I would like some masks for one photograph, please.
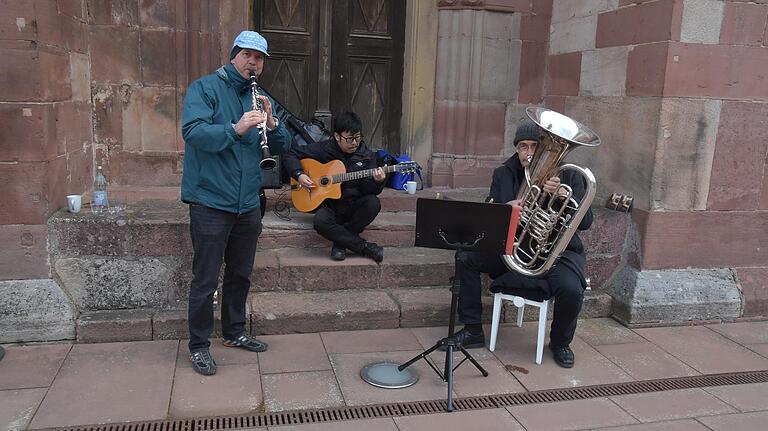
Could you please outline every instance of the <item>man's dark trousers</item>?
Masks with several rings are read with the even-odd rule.
[[[245,326],[246,318],[245,312],[247,296],[250,286],[249,276],[252,272],[258,238],[262,230],[261,213],[259,208],[240,214],[223,211],[196,204],[190,204],[190,231],[194,253],[188,315],[190,335],[189,350],[193,351],[210,346],[209,338],[214,329],[213,296],[218,284],[222,261],[225,265],[221,302],[222,334],[224,338],[234,338],[246,332]]]
[[[510,272],[499,255],[475,252],[461,252],[458,257],[457,272],[461,282],[461,290],[458,309],[459,319],[464,324],[480,324],[482,320],[481,283],[480,273],[487,273],[494,279],[506,273],[503,288],[514,288],[532,291],[527,295],[518,290],[513,293],[536,300],[554,297],[555,301],[550,337],[551,344],[557,346],[568,346],[574,338],[578,315],[582,307],[584,291],[580,276],[560,261],[546,274],[540,278],[527,277],[514,272]]]
[[[336,200],[327,200],[317,211],[314,218],[314,228],[323,237],[333,242],[336,246],[351,250],[356,253],[362,253],[364,241],[359,235],[376,217],[380,211],[381,205],[377,195],[366,195],[361,197]]]

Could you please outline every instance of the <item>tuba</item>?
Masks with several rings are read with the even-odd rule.
[[[267,140],[266,119],[265,121],[257,126],[260,130],[261,142],[262,159],[260,163],[260,167],[265,170],[270,170],[275,169],[277,163],[270,153]],[[264,107],[262,102],[259,98],[260,94],[258,88],[257,78],[255,73],[251,72],[250,77],[250,81],[252,100],[252,109],[257,110],[264,111]]]
[[[512,255],[501,255],[508,268],[521,274],[533,277],[543,275],[552,267],[567,246],[584,216],[589,209],[596,190],[596,182],[591,170],[572,164],[561,164],[570,151],[578,146],[595,147],[601,144],[599,136],[579,122],[557,112],[542,107],[527,107],[526,113],[541,129],[541,141],[537,146],[533,156],[529,158],[529,165],[525,169],[525,183],[518,193],[522,208],[514,240]],[[585,195],[579,201],[573,194],[573,190],[569,185],[561,183],[555,193],[548,193],[543,188],[544,183],[553,176],[558,176],[566,170],[574,170],[581,174],[586,183]]]

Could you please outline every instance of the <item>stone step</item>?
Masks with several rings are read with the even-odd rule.
[[[378,264],[367,258],[348,253],[347,259],[341,262],[330,260],[328,248],[287,248],[264,250],[257,253],[251,280],[252,290],[257,292],[318,291],[331,291],[349,289],[383,289],[397,287],[417,287],[449,284],[449,279],[454,273],[454,252],[450,250],[431,249],[416,247],[385,247],[383,263]]]
[[[249,295],[248,311],[250,332],[254,334],[264,335],[366,329],[436,326],[447,326],[451,299],[450,290],[446,287],[424,287],[420,288],[366,289],[317,292],[255,292]],[[79,342],[113,342],[139,340],[183,339],[188,337],[187,316],[184,310],[144,310],[120,310],[85,312],[77,319],[77,338]],[[611,297],[604,293],[587,291],[581,318],[606,317],[611,315]],[[492,310],[492,298],[489,293],[483,296],[484,308],[484,320],[489,323]],[[515,308],[509,303],[505,303],[503,322],[515,322]],[[217,311],[215,337],[221,337],[219,316]],[[534,320],[536,315],[526,313],[526,320]]]

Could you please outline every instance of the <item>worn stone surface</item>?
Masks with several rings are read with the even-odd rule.
[[[582,52],[553,55],[549,57],[549,66],[547,74],[547,94],[552,95],[575,96],[579,95]]]
[[[312,292],[294,293],[287,292],[273,293],[257,293],[249,296],[252,313],[252,334],[280,334],[314,332],[340,330],[395,328],[399,326],[399,308],[386,292],[360,289],[353,292],[347,291],[319,293]]]
[[[15,342],[66,340],[75,338],[75,318],[77,311],[63,290],[51,279],[39,279],[35,280],[20,280],[0,281],[0,342],[4,343]]]
[[[662,102],[660,117],[652,184],[652,209],[657,210],[706,210],[711,175],[722,102],[718,100],[700,99],[664,98]],[[731,151],[727,158],[732,159]],[[732,167],[732,160],[727,164]]]
[[[98,343],[107,342],[152,340],[152,310],[130,309],[132,310],[104,310],[81,313],[77,320],[77,341],[85,343]]]
[[[765,26],[768,15],[768,4],[759,4],[735,2],[726,2],[724,7],[720,38],[720,43],[732,45],[751,45],[758,46],[762,44],[765,39]]]
[[[454,253],[449,250],[442,250],[417,247],[413,248],[385,248],[385,259],[381,264],[379,286],[383,288],[388,287],[400,287],[427,286],[445,284],[454,273]]]
[[[46,225],[0,225],[0,244],[4,244],[0,249],[0,280],[12,280],[46,278],[50,277],[50,267],[47,247],[48,243],[48,230]]]
[[[59,258],[55,264],[55,271],[64,288],[81,311],[92,310],[111,310],[128,308],[165,307],[175,304],[174,291],[168,283],[180,264],[177,260],[165,258],[110,259],[98,258],[93,259],[83,258]]]
[[[598,16],[593,14],[581,17],[576,17],[557,23],[553,22],[550,31],[549,54],[553,55],[583,51],[595,48],[596,34],[598,27]]]
[[[741,292],[734,272],[727,269],[648,270],[638,271],[626,267],[615,280],[613,288],[614,306],[614,316],[626,324],[682,322],[692,320],[734,319],[741,316],[742,310]]]
[[[624,46],[604,48],[586,51],[582,53],[580,78],[579,83],[579,94],[586,96],[624,96],[626,81],[629,48]]]
[[[720,42],[721,29],[723,22],[725,2],[718,0],[684,0],[680,37],[680,41],[688,43],[715,44]]]
[[[677,2],[673,0],[661,0],[644,3],[631,7],[621,8],[601,14],[596,18],[596,47],[603,47],[629,45],[635,45],[668,40],[676,38],[679,31],[679,24],[676,24],[680,18],[682,2]]]
[[[737,268],[736,272],[744,298],[744,317],[764,316],[768,317],[768,267],[759,267],[757,268]]]

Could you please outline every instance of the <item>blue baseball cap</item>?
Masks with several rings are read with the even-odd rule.
[[[257,32],[255,31],[250,31],[246,30],[241,32],[234,40],[231,53],[235,52],[235,48],[246,49],[253,49],[261,52],[267,56],[269,55],[267,51],[268,45],[266,39]],[[230,56],[234,58],[234,55]]]

